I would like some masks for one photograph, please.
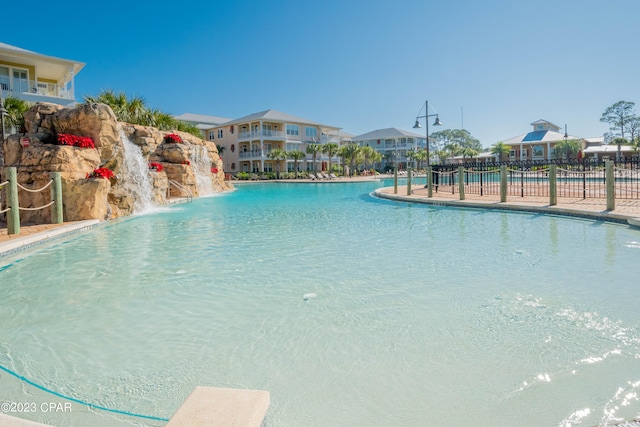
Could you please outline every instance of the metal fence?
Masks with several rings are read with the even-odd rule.
[[[531,161],[495,163],[475,163],[440,165],[433,166],[433,174],[434,192],[441,192],[453,194],[459,193],[460,179],[464,180],[464,193],[482,195],[500,195],[500,166],[507,165],[507,195],[519,197],[549,197],[549,167],[552,163],[557,166],[557,176],[556,181],[558,197],[579,198],[606,198],[605,161],[575,160],[568,161],[556,160],[551,162]],[[640,199],[640,159],[623,159],[614,162],[614,186],[616,199]],[[459,173],[461,165],[463,173]]]

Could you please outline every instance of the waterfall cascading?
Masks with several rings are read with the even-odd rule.
[[[155,207],[153,200],[153,187],[150,180],[148,162],[144,157],[141,149],[128,138],[121,127],[119,131],[124,150],[124,171],[123,188],[128,192],[132,194],[134,199],[134,206],[133,213],[138,214],[146,212]]]
[[[213,185],[211,173],[212,163],[207,150],[206,146],[193,145],[191,148],[191,165],[195,177],[199,196],[204,196],[213,194],[215,191]]]

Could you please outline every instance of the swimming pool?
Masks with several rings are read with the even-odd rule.
[[[640,336],[637,312],[640,300],[637,260],[640,256],[640,232],[621,225],[540,215],[400,204],[368,196],[380,183],[256,184],[241,185],[237,192],[204,199],[92,231],[66,241],[0,259],[0,364],[52,390],[106,407],[169,418],[196,385],[269,390],[271,397],[267,426],[406,426],[472,424],[478,426],[597,425],[618,418],[630,419],[640,414]],[[57,425],[164,425],[158,422],[85,409],[75,404],[71,413],[33,413],[22,417]],[[55,398],[0,371],[0,401],[58,402]],[[310,292],[318,296],[302,300]]]

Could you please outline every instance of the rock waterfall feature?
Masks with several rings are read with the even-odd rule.
[[[83,104],[72,108],[46,103],[37,103],[25,115],[26,133],[10,135],[3,144],[4,165],[0,164],[0,183],[5,175],[5,167],[17,167],[19,184],[29,188],[40,188],[50,180],[49,172],[60,172],[62,179],[64,214],[64,221],[91,219],[107,220],[147,211],[155,205],[166,204],[167,198],[204,195],[231,190],[232,186],[224,180],[221,160],[215,144],[187,133],[175,131],[161,131],[152,127],[117,122],[112,110],[107,105],[97,103]],[[20,207],[41,206],[49,202],[47,193],[31,193],[24,191],[20,193]],[[50,219],[50,208],[21,212],[21,223],[47,223]],[[109,179],[101,177],[100,170],[111,170],[115,176]],[[88,142],[68,146],[75,139]]]

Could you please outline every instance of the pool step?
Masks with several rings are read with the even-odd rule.
[[[270,395],[268,391],[206,387],[198,386],[191,394],[170,420],[166,427],[232,426],[237,427],[258,427],[262,426],[270,401]]]
[[[49,427],[47,425],[31,421],[13,417],[0,413],[0,426],[5,427]]]

